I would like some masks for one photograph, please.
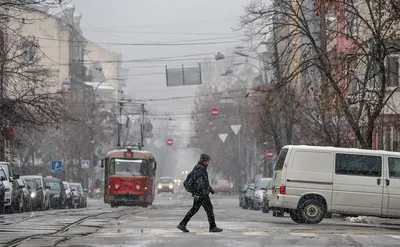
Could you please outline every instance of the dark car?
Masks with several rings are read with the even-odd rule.
[[[41,211],[45,210],[46,205],[46,201],[45,196],[43,192],[44,188],[40,185],[36,179],[32,177],[28,177],[22,176],[23,179],[27,185],[27,188],[30,194],[31,198],[32,209],[35,210],[41,210]]]
[[[158,181],[158,194],[160,194],[162,192],[167,192],[174,193],[174,181],[172,177],[160,177]]]
[[[3,170],[4,169],[0,169],[0,214],[4,214],[5,212],[5,186],[2,182],[6,180],[6,176]]]
[[[16,178],[16,182],[18,183],[19,188],[23,201],[23,210],[24,212],[28,212],[32,211],[31,195],[28,189],[28,187],[24,180],[21,178],[17,179]]]
[[[48,188],[50,193],[50,207],[53,208],[63,209],[66,205],[66,195],[64,187],[62,180],[61,180],[57,178],[53,178],[46,177],[44,180],[46,188]]]

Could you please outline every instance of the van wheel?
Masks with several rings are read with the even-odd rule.
[[[308,199],[304,201],[299,205],[299,216],[304,219],[304,223],[311,224],[317,224],[321,222],[325,215],[326,211],[325,207],[321,201],[320,200],[312,199]]]
[[[302,218],[299,212],[299,210],[295,210],[290,212],[290,216],[293,221],[298,224],[304,224],[305,222],[304,218]]]

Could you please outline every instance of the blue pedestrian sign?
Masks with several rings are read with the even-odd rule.
[[[54,172],[62,172],[63,170],[63,162],[61,161],[52,161],[51,164],[51,171]]]
[[[82,160],[81,163],[81,168],[86,169],[90,168],[89,167],[89,160]]]

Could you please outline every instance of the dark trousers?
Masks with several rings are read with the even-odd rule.
[[[207,214],[208,219],[210,227],[210,229],[216,227],[215,218],[213,210],[213,206],[211,202],[210,198],[207,194],[207,196],[203,196],[199,197],[195,196],[192,208],[190,209],[180,224],[186,226],[190,219],[197,213],[201,206],[204,208]]]

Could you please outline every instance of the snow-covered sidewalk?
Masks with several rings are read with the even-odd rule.
[[[400,226],[400,219],[383,218],[375,217],[363,216],[359,216],[357,217],[348,217],[344,218],[344,221],[352,223],[361,223],[375,225],[383,225]]]

